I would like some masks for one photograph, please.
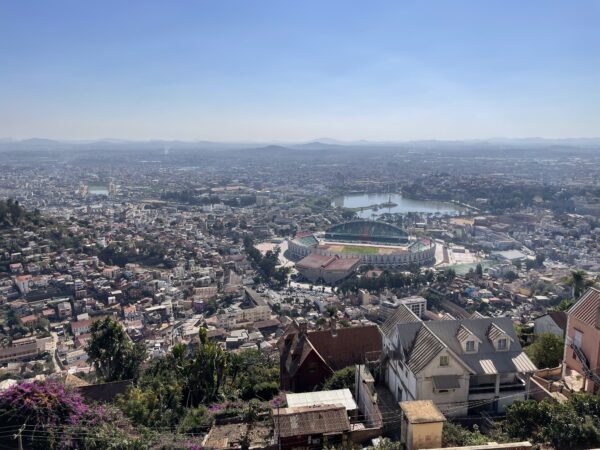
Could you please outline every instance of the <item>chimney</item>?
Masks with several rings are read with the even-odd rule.
[[[595,326],[596,324],[596,329],[600,330],[600,304],[599,304],[596,311],[596,321]]]
[[[300,319],[298,322],[300,333],[301,336],[303,336],[307,334],[308,328],[308,324],[306,320],[304,319]]]
[[[337,335],[337,321],[335,317],[332,317],[330,320],[331,335],[334,337],[338,336]]]

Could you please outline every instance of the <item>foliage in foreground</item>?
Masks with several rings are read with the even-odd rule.
[[[24,448],[37,449],[57,448],[66,449],[74,448],[91,449],[109,448],[128,449],[140,448],[138,439],[129,423],[117,409],[107,406],[86,404],[78,393],[67,389],[61,383],[48,380],[22,383],[13,386],[0,394],[0,421],[13,436],[21,430]]]
[[[322,390],[332,390],[348,388],[354,396],[355,380],[355,366],[351,366],[346,368],[339,370],[334,373],[325,381],[323,385]]]
[[[476,425],[475,430],[471,431],[461,426],[451,422],[445,422],[443,428],[442,443],[444,447],[455,447],[477,445],[484,445],[491,440],[480,432]]]
[[[553,403],[547,400],[539,402],[531,400],[514,402],[507,410],[507,416],[504,424],[505,430],[511,438],[531,441],[537,444],[549,444],[558,449],[580,449],[596,447],[600,445],[600,397],[587,394],[576,394],[567,401],[562,403]]]
[[[138,378],[140,367],[146,356],[145,349],[142,343],[136,344],[132,344],[125,331],[122,325],[108,317],[93,323],[91,329],[91,338],[86,348],[87,353],[96,370],[102,377],[106,381],[128,380]]]
[[[208,341],[205,329],[200,329],[200,343],[192,348],[177,344],[168,355],[155,361],[143,372],[135,386],[117,400],[117,404],[135,424],[148,427],[160,427],[174,431],[181,430],[205,431],[210,427],[214,415],[207,415],[206,407],[228,400],[252,400],[269,401],[278,391],[278,369],[275,364],[257,350],[246,350],[239,353],[227,353],[219,346]]]
[[[562,360],[564,348],[564,342],[557,336],[551,333],[543,333],[535,335],[534,343],[524,348],[526,353],[538,368],[553,368],[558,366]]]

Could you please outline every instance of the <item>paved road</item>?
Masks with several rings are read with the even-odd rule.
[[[57,373],[61,372],[61,367],[57,358],[57,347],[59,340],[59,338],[56,332],[51,332],[51,335],[53,339],[53,341],[50,347],[50,353],[52,354],[54,366],[54,372]]]

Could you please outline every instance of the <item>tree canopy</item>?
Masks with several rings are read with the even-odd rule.
[[[557,367],[563,359],[564,343],[559,337],[551,333],[543,333],[534,335],[534,342],[526,348],[525,346],[525,351],[530,358],[538,368],[546,368]]]
[[[86,351],[90,361],[94,366],[97,371],[105,381],[110,381],[125,380],[137,378],[142,363],[146,356],[144,344],[133,344],[121,324],[108,317],[93,323],[91,329],[91,338],[86,347]]]
[[[323,386],[323,390],[331,390],[348,388],[354,395],[355,383],[355,366],[350,366],[343,369],[339,370],[335,372],[324,382]]]
[[[600,397],[587,394],[576,394],[563,403],[555,403],[545,400],[540,402],[531,400],[515,402],[507,408],[507,413],[504,425],[507,433],[512,439],[528,440],[538,444],[550,444],[559,449],[581,449],[597,447],[600,443]]]

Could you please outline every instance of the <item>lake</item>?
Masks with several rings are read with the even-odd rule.
[[[104,185],[100,185],[88,184],[88,191],[89,195],[103,195],[107,196],[109,195],[109,191],[108,186]]]
[[[435,213],[455,215],[465,211],[465,208],[449,203],[434,201],[417,200],[405,198],[398,194],[364,193],[366,194],[352,194],[338,197],[333,200],[332,205],[337,207],[354,208],[367,208],[357,212],[358,217],[365,218],[370,218],[374,215],[380,215],[384,213],[395,213],[404,214],[409,212],[426,213]],[[368,208],[388,202],[391,195],[391,201],[397,206],[388,207]]]

